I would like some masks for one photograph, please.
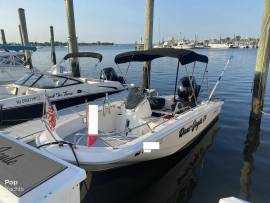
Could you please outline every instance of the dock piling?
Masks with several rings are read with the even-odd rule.
[[[73,0],[64,0],[65,4],[66,16],[67,20],[68,34],[68,45],[69,53],[74,53],[78,52],[78,49],[77,40],[75,26],[74,13]],[[77,58],[73,58],[71,63],[72,69],[72,75],[75,77],[80,77],[80,72],[78,60]]]
[[[259,46],[257,54],[255,72],[253,86],[252,107],[251,116],[255,119],[261,119],[261,113],[263,109],[264,101],[265,91],[267,80],[268,71],[270,56],[270,24],[269,20],[270,16],[270,0],[265,0],[265,5],[262,25],[261,30],[259,45]]]
[[[152,49],[153,37],[153,25],[154,7],[154,0],[145,0],[145,11],[144,34],[144,50],[148,50]],[[150,87],[151,66],[151,62],[146,62],[144,63],[143,74],[143,87],[147,89],[151,88]]]
[[[23,44],[25,45],[29,45],[29,42],[27,29],[26,22],[25,13],[23,8],[19,8],[18,10],[21,32],[23,40]],[[30,66],[31,69],[32,67],[31,55],[29,51],[30,50],[25,50],[26,63]]]
[[[54,66],[56,63],[56,57],[55,50],[54,37],[54,33],[53,26],[50,26],[50,36],[51,50],[51,59]]]
[[[20,37],[21,43],[21,45],[25,44],[23,42],[23,38],[22,34],[21,25],[18,25]]]
[[[2,45],[3,43],[4,45],[8,43],[6,41],[4,29],[1,29]]]

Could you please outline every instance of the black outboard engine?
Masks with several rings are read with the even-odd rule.
[[[118,76],[115,70],[111,67],[107,67],[107,68],[102,69],[100,75],[100,79],[104,80],[117,81],[123,84],[125,84],[125,81],[123,77],[122,76]]]
[[[184,77],[179,80],[178,93],[179,98],[187,102],[195,102],[195,98],[197,99],[198,96],[200,91],[200,85],[197,85],[195,78],[196,77],[190,76],[190,80],[188,76],[186,77]],[[192,88],[193,87],[195,93],[195,97],[194,97],[193,93]],[[190,82],[190,81],[192,81],[192,87]]]

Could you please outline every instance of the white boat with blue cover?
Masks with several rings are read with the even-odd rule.
[[[98,110],[98,134],[94,143],[90,146],[88,140],[87,125],[81,115],[71,117],[63,122],[58,123],[54,131],[47,131],[36,137],[36,143],[41,149],[53,154],[60,158],[73,163],[78,163],[86,169],[92,171],[105,170],[169,156],[186,147],[196,139],[204,129],[217,119],[221,110],[223,101],[210,98],[206,100],[199,101],[198,97],[200,90],[200,85],[197,84],[193,75],[189,75],[178,80],[178,71],[180,63],[186,68],[189,63],[197,62],[208,63],[207,57],[188,50],[167,48],[162,48],[149,51],[136,51],[123,53],[116,56],[115,61],[117,64],[135,61],[151,61],[157,58],[164,57],[170,57],[178,59],[177,74],[176,78],[174,95],[164,96],[156,96],[154,90],[145,89],[137,87],[131,88],[127,100],[112,102],[107,101]],[[207,65],[204,70],[207,71]]]

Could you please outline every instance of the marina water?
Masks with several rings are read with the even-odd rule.
[[[217,202],[221,197],[235,196],[254,202],[264,203],[269,202],[270,196],[269,190],[270,180],[269,172],[270,168],[270,117],[263,115],[260,133],[247,141],[252,94],[252,86],[254,70],[256,59],[256,49],[201,49],[196,51],[209,57],[208,73],[209,79],[208,90],[205,82],[200,97],[206,97],[216,81],[230,55],[234,57],[217,90],[215,97],[225,100],[219,120],[209,130],[203,134],[188,148],[172,157],[112,171],[88,174],[90,182],[88,190],[84,197],[84,202],[191,202]],[[142,80],[142,63],[127,64],[117,67],[114,62],[114,56],[119,53],[134,50],[134,45],[115,45],[111,46],[86,46],[80,47],[80,51],[91,51],[103,54],[103,62],[93,69],[95,62],[80,61],[82,76],[98,76],[101,68],[112,66],[124,76],[128,68],[128,82],[140,85]],[[152,64],[151,87],[156,89],[160,95],[173,94],[177,61],[163,58],[155,60]],[[44,47],[33,54],[33,63],[38,68],[45,70],[51,66],[50,59],[50,48]],[[270,82],[268,81],[266,92],[264,111],[270,113]],[[195,72],[197,83],[200,83],[203,72],[203,64],[198,63]],[[67,52],[66,48],[56,47],[58,62]],[[185,69],[181,69],[179,76],[180,77]],[[193,65],[188,69],[192,71]]]

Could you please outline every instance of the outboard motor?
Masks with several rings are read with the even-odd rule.
[[[195,78],[196,77],[190,76],[190,81],[189,79],[188,75],[187,77],[184,77],[179,80],[178,93],[179,98],[185,100],[183,101],[191,102],[195,102],[195,98],[197,99],[198,96],[200,91],[200,85],[197,85]],[[195,97],[194,96],[193,94],[192,87],[193,87],[195,95]],[[191,80],[192,82],[192,86],[191,86],[190,82]]]
[[[107,67],[107,68],[102,69],[100,75],[100,79],[104,80],[117,81],[123,84],[125,84],[125,81],[123,77],[122,76],[118,76],[115,70],[111,67]]]

